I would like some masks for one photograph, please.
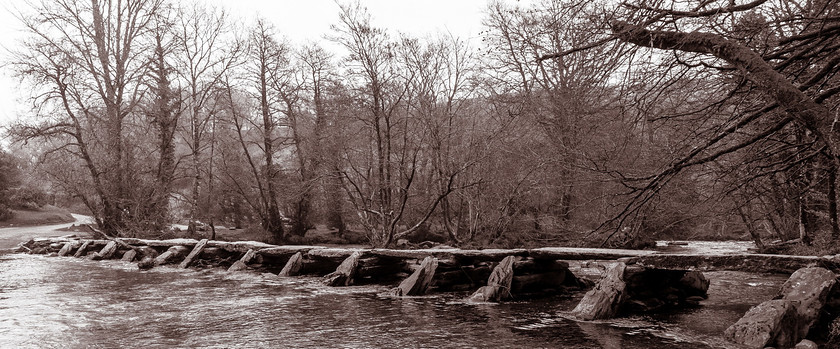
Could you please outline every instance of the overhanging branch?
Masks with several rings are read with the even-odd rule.
[[[748,78],[755,83],[757,87],[774,98],[777,103],[797,121],[814,134],[822,142],[828,146],[832,155],[840,155],[840,148],[834,141],[829,110],[806,95],[781,74],[773,69],[759,54],[740,44],[715,34],[699,32],[688,33],[672,31],[650,30],[621,21],[614,21],[611,25],[614,33],[620,40],[640,46],[669,50],[673,50],[709,54],[724,60],[745,73]]]

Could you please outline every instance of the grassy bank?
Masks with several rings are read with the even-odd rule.
[[[70,223],[75,221],[70,212],[65,209],[56,207],[51,205],[46,205],[42,208],[33,210],[12,210],[13,214],[12,218],[6,220],[0,221],[0,227],[28,226],[47,225],[66,223]]]

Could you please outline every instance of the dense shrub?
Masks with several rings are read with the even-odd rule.
[[[13,218],[14,214],[14,212],[7,206],[3,204],[0,204],[0,221],[4,221]]]
[[[832,236],[830,231],[820,230],[811,234],[812,241],[810,245],[799,243],[776,246],[771,246],[770,251],[769,252],[781,254],[800,255],[822,256],[827,255],[832,255],[840,253],[840,247]]]
[[[48,195],[42,190],[36,188],[26,187],[18,188],[10,190],[9,203],[13,208],[29,210],[33,210],[41,208],[48,203]]]
[[[449,240],[445,232],[440,230],[432,231],[429,224],[423,224],[416,230],[411,233],[404,236],[404,238],[413,243],[419,243],[423,242],[428,241],[439,243],[445,243]]]

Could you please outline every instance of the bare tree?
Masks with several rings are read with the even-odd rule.
[[[359,134],[354,145],[345,145],[346,159],[342,177],[349,200],[356,211],[371,240],[375,245],[388,246],[398,238],[416,231],[430,219],[438,207],[458,186],[457,177],[469,164],[443,169],[443,162],[438,162],[438,174],[426,178],[436,183],[432,186],[418,184],[424,180],[428,149],[432,104],[450,103],[434,111],[457,113],[457,106],[454,101],[462,96],[464,65],[463,61],[451,64],[449,55],[466,54],[462,47],[447,51],[437,46],[423,47],[415,40],[393,41],[384,30],[372,26],[370,16],[358,2],[352,5],[342,5],[340,15],[341,25],[333,27],[336,34],[334,40],[350,51],[351,74],[349,82],[356,88],[358,101],[364,110],[350,129]],[[449,85],[441,90],[441,82]],[[446,132],[436,127],[436,132]],[[425,62],[426,57],[434,62]]]
[[[421,163],[428,162],[430,168],[421,175],[422,190],[432,194],[431,198],[441,194],[439,219],[451,242],[461,244],[469,240],[464,230],[466,219],[462,222],[465,199],[460,197],[457,204],[453,205],[449,194],[457,194],[458,190],[471,186],[476,183],[462,175],[477,163],[485,153],[477,143],[486,144],[488,139],[481,137],[473,137],[469,131],[475,110],[468,107],[477,96],[475,80],[477,71],[477,62],[470,47],[463,41],[450,35],[422,40],[403,38],[402,53],[405,69],[413,72],[415,78],[410,81],[409,95],[406,101],[408,117],[419,120],[428,131],[427,138],[423,139],[426,148],[421,151]]]
[[[190,152],[192,185],[189,195],[189,212],[190,230],[195,230],[195,220],[209,218],[212,228],[214,225],[212,213],[213,159],[212,153],[215,142],[212,140],[218,107],[214,93],[220,88],[224,76],[241,62],[244,42],[236,36],[236,30],[226,11],[196,3],[186,3],[178,10],[177,23],[175,27],[177,40],[178,81],[182,86],[182,106],[186,121],[183,128],[182,137]],[[201,210],[202,204],[208,208]]]
[[[119,2],[93,0],[89,2],[63,1],[45,1],[35,6],[38,14],[26,15],[23,19],[30,37],[22,50],[16,54],[14,65],[19,74],[34,84],[36,92],[33,102],[41,120],[36,124],[17,126],[15,133],[26,139],[41,137],[64,140],[57,143],[60,149],[80,159],[86,168],[94,189],[94,194],[84,199],[102,229],[111,234],[118,234],[126,228],[132,216],[138,214],[139,208],[131,193],[136,189],[133,184],[130,152],[126,144],[126,124],[128,119],[137,116],[138,106],[141,102],[150,61],[148,53],[154,52],[154,41],[149,33],[155,17],[162,6],[162,1],[133,0]]]
[[[293,208],[294,214],[292,232],[296,235],[304,235],[305,231],[313,226],[315,194],[318,188],[331,189],[322,200],[322,206],[326,206],[327,223],[342,232],[344,228],[341,213],[342,195],[340,191],[340,179],[330,167],[338,162],[337,153],[331,145],[334,141],[334,132],[330,132],[330,124],[332,116],[328,111],[327,85],[335,81],[335,68],[332,63],[332,55],[316,44],[310,44],[303,47],[297,55],[298,61],[294,69],[302,72],[294,79],[285,78],[278,88],[285,103],[286,116],[292,133],[297,167],[300,178],[299,188]],[[304,110],[304,102],[308,102],[308,110]]]
[[[220,96],[233,129],[235,139],[241,152],[242,162],[234,162],[225,167],[245,167],[250,178],[232,178],[232,171],[226,171],[237,191],[259,218],[262,228],[269,233],[273,241],[280,242],[285,239],[282,215],[280,211],[279,187],[282,176],[281,164],[276,162],[281,141],[287,138],[275,106],[279,104],[279,96],[273,79],[279,75],[279,70],[287,68],[289,49],[285,44],[276,40],[272,27],[263,20],[258,20],[249,33],[247,63],[243,67],[243,71],[238,80],[233,80],[230,75],[225,77],[223,90]],[[247,88],[236,88],[243,85]]]
[[[691,114],[700,117],[731,115],[703,135],[665,168],[649,176],[626,177],[621,180],[632,188],[633,198],[620,215],[635,214],[663,187],[684,170],[723,161],[737,153],[748,154],[749,149],[776,149],[763,165],[763,170],[747,177],[741,183],[787,172],[789,179],[804,176],[811,179],[800,187],[803,193],[812,193],[800,198],[797,213],[801,227],[807,219],[807,198],[820,188],[816,170],[805,170],[798,175],[793,170],[804,164],[818,162],[824,155],[835,170],[838,164],[838,144],[833,126],[839,89],[836,82],[838,38],[835,29],[838,3],[831,1],[793,6],[785,2],[758,0],[746,2],[665,2],[654,5],[640,2],[624,2],[615,6],[604,6],[602,12],[588,12],[602,28],[589,42],[541,56],[540,60],[552,60],[617,41],[634,47],[649,57],[656,53],[665,52],[674,66],[698,74],[707,73],[710,81],[721,81],[730,92],[705,100],[705,106]],[[828,185],[828,214],[832,231],[838,235],[835,182]],[[666,91],[669,85],[661,84],[657,91]],[[746,138],[742,130],[752,131]],[[807,234],[803,234],[803,242],[808,242]],[[744,156],[749,161],[755,157]]]

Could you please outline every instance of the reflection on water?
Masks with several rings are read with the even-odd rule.
[[[181,270],[164,267],[140,273],[135,265],[116,261],[96,262],[78,259],[12,254],[0,255],[0,348],[179,347],[223,348],[244,347],[438,348],[508,347],[513,348],[716,348],[725,345],[716,337],[751,305],[769,298],[784,278],[751,274],[709,273],[712,284],[712,296],[705,306],[689,311],[652,317],[634,317],[604,322],[577,322],[568,319],[568,311],[574,307],[581,295],[501,304],[467,304],[460,301],[465,294],[447,294],[401,299],[380,296],[387,286],[332,288],[322,286],[317,278],[287,278],[249,273],[228,273],[222,270]],[[750,299],[737,298],[749,293]]]

